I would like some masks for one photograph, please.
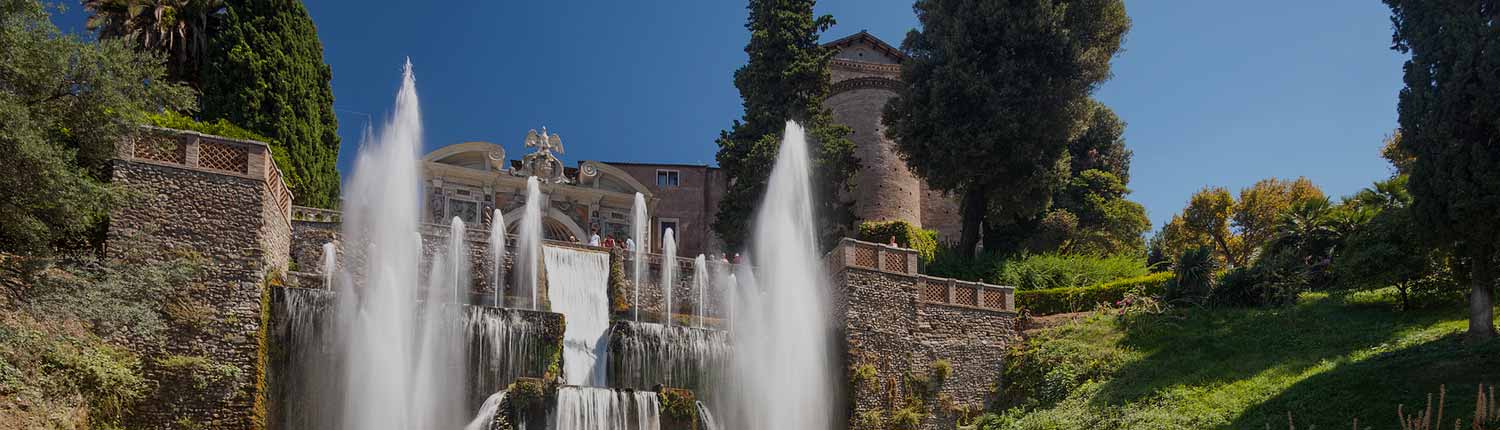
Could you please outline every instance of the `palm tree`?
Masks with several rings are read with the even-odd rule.
[[[198,73],[207,54],[211,35],[217,29],[225,9],[224,0],[82,0],[83,7],[92,14],[85,24],[101,38],[123,38],[136,43],[138,49],[163,53],[169,78],[198,88]]]

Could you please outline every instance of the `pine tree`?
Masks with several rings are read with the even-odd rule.
[[[299,205],[328,208],[337,204],[340,177],[336,169],[340,140],[333,108],[331,69],[323,60],[322,48],[313,22],[301,2],[294,0],[233,0],[228,2],[224,28],[215,35],[210,60],[206,66],[202,99],[204,120],[226,119],[246,129],[270,137],[274,157]]]
[[[743,98],[744,118],[735,122],[730,130],[720,132],[717,160],[730,182],[713,226],[729,249],[743,248],[751,220],[764,195],[768,176],[780,143],[785,122],[791,119],[802,124],[814,149],[815,177],[820,228],[825,243],[846,232],[853,221],[849,203],[841,201],[841,194],[848,189],[849,179],[859,166],[853,154],[854,144],[846,138],[851,129],[834,122],[831,112],[821,105],[831,91],[829,64],[835,51],[818,44],[819,34],[835,24],[831,15],[813,16],[814,0],[775,1],[753,0],[749,2],[749,17],[746,26],[752,35],[745,50],[750,60],[735,73],[735,84]]]

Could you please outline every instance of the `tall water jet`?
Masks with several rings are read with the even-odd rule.
[[[547,246],[544,250],[548,275],[549,299],[553,311],[564,314],[566,321],[563,346],[563,375],[567,384],[603,387],[607,382],[607,356],[609,320],[607,288],[609,273],[609,254],[600,252]]]
[[[699,254],[694,260],[694,280],[693,284],[697,294],[697,304],[695,311],[697,323],[697,327],[702,328],[706,326],[706,311],[707,307],[706,294],[706,288],[709,283],[707,264],[705,255]]]
[[[670,327],[672,323],[673,309],[673,293],[677,271],[676,244],[673,229],[669,228],[663,232],[663,250],[661,267],[660,286],[663,296],[663,324]]]
[[[494,295],[493,306],[502,307],[504,295],[503,289],[504,269],[504,258],[506,250],[506,225],[501,210],[493,210],[490,229],[489,244],[492,265],[490,273]]]
[[[632,304],[633,319],[639,322],[639,306],[642,274],[645,266],[646,249],[648,248],[648,238],[649,226],[647,225],[648,217],[645,200],[642,193],[637,192],[634,196],[632,211],[632,236],[634,244],[633,251]]]
[[[451,285],[452,297],[449,303],[467,303],[466,297],[469,287],[469,263],[467,243],[465,239],[466,231],[466,225],[460,218],[455,217],[451,220],[448,255],[449,263],[448,267],[449,271],[447,275]]]
[[[764,200],[758,211],[753,228],[752,254],[758,277],[757,291],[745,291],[736,316],[736,368],[740,385],[736,389],[741,410],[731,428],[810,430],[832,428],[838,409],[832,387],[838,386],[833,370],[827,287],[816,245],[813,193],[811,189],[809,151],[802,127],[788,121],[777,158],[768,181]]]
[[[413,246],[412,232],[419,226],[420,178],[417,159],[422,143],[421,119],[412,68],[408,60],[392,114],[378,135],[363,142],[352,175],[344,188],[343,235],[348,250],[366,250],[362,258],[346,258],[346,273],[357,274],[358,282],[339,282],[337,310],[337,331],[344,376],[340,395],[329,396],[315,412],[340,417],[338,428],[379,429],[456,428],[462,425],[462,366],[450,365],[463,358],[450,348],[419,349],[444,340],[428,338],[438,331],[435,323],[427,329],[419,327],[418,293],[420,248]],[[438,317],[430,313],[424,315],[429,321]]]
[[[518,229],[517,248],[513,268],[516,277],[514,285],[519,289],[525,287],[525,291],[518,291],[517,296],[530,295],[530,309],[539,310],[538,282],[542,235],[542,201],[539,180],[534,176],[527,178],[527,190],[526,199]]]
[[[328,242],[322,245],[322,266],[323,288],[332,290],[332,280],[336,267],[336,250],[335,246],[332,242]]]

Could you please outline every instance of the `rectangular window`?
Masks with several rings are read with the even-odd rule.
[[[681,234],[678,230],[678,218],[663,218],[659,220],[659,226],[656,237],[663,239],[657,241],[657,245],[656,247],[658,252],[662,250],[661,247],[664,242],[665,235],[667,230],[672,230],[674,242],[680,247],[681,245],[680,240]]]
[[[661,188],[668,188],[680,186],[680,172],[676,170],[657,170],[657,186]]]

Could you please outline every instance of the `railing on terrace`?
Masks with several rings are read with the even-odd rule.
[[[300,206],[292,206],[292,219],[296,221],[321,222],[336,223],[341,222],[341,211],[325,209]]]
[[[268,194],[284,217],[291,220],[292,194],[283,181],[281,173],[271,158],[271,152],[265,143],[249,140],[234,139],[188,131],[148,126],[143,126],[144,131],[133,139],[123,142],[117,146],[117,156],[124,160],[177,167],[232,176],[263,180]]]
[[[848,267],[864,269],[915,278],[919,302],[988,310],[1014,311],[1014,288],[953,279],[928,276],[917,272],[917,254],[915,250],[861,241],[845,238],[828,255],[825,260],[834,271]]]

